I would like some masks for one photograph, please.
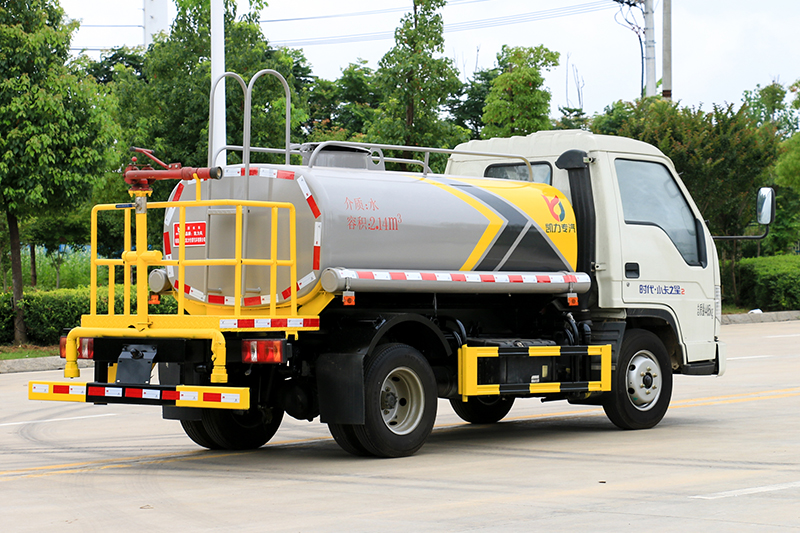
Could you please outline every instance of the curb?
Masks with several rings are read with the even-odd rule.
[[[0,374],[7,373],[58,370],[63,370],[65,366],[65,360],[58,356],[0,361]],[[788,311],[755,313],[722,315],[721,325],[727,325],[775,322],[800,320],[800,310],[796,311]],[[93,366],[93,362],[88,360],[78,360],[79,368],[89,368]]]
[[[0,374],[7,373],[58,370],[64,370],[66,360],[58,356],[43,357],[22,359],[13,359],[0,361]],[[93,362],[89,360],[78,360],[78,364],[79,368],[92,368]]]
[[[800,319],[800,311],[780,311],[778,312],[752,312],[745,314],[739,314],[723,315],[721,323],[723,325],[738,324],[757,323],[776,322],[796,320]]]

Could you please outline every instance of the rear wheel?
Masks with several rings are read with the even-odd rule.
[[[389,344],[379,348],[367,361],[365,369],[365,424],[352,426],[357,439],[368,452],[381,457],[397,457],[411,455],[421,448],[432,430],[437,410],[437,387],[433,371],[425,358],[416,349],[404,344]]]
[[[216,443],[221,449],[238,450],[259,448],[271,439],[279,428],[284,413],[282,409],[273,407],[266,409],[252,408],[244,412],[231,410],[217,409],[204,409],[202,413],[202,424],[212,441]]]
[[[201,421],[189,420],[181,420],[180,423],[187,436],[195,443],[203,447],[214,450],[223,448],[211,438]]]
[[[622,429],[645,429],[653,427],[659,423],[665,414],[670,403],[672,387],[672,373],[668,354],[661,340],[651,332],[639,329],[633,329],[626,332],[624,337],[612,382],[612,392],[606,397],[603,406],[610,421]]]
[[[336,443],[345,451],[356,456],[369,456],[371,454],[358,439],[353,425],[345,424],[337,424],[329,423],[328,428]]]
[[[460,398],[451,398],[450,402],[456,414],[464,421],[475,424],[489,424],[497,422],[506,416],[512,407],[514,402],[514,397],[494,396],[476,396],[470,398],[466,403]]]

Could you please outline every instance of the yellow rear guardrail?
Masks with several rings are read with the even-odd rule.
[[[227,383],[225,338],[220,331],[257,328],[296,334],[297,330],[319,330],[318,316],[298,316],[297,282],[296,210],[292,203],[227,199],[221,200],[201,200],[201,181],[195,175],[197,195],[195,201],[172,201],[147,203],[150,190],[130,190],[135,202],[124,204],[106,204],[94,206],[91,215],[91,238],[90,313],[82,316],[81,327],[71,330],[67,337],[65,377],[80,377],[77,361],[78,342],[81,337],[166,338],[209,339],[212,345],[212,383]],[[186,259],[186,208],[216,206],[235,207],[235,251],[232,258]],[[219,315],[190,316],[185,314],[186,304],[184,286],[187,266],[233,266],[235,271],[233,313],[227,310]],[[162,252],[148,249],[147,234],[147,209],[179,209],[179,242],[177,259],[164,259]],[[178,308],[176,315],[148,315],[148,268],[152,266],[177,267],[178,273],[175,289]],[[270,258],[243,258],[243,220],[245,208],[262,208],[271,210]],[[103,211],[120,211],[124,213],[124,250],[120,259],[98,259],[98,214]],[[242,266],[270,266],[269,309],[257,308],[242,312]],[[281,210],[289,211],[289,258],[278,259],[278,217]],[[104,266],[109,267],[108,310],[106,316],[98,315],[98,269]],[[277,271],[279,267],[288,268],[290,273],[290,297],[279,308],[277,302]],[[118,265],[124,269],[122,316],[114,313],[115,269]],[[136,314],[131,311],[131,267],[136,267]],[[135,248],[131,240],[131,212],[135,213]]]

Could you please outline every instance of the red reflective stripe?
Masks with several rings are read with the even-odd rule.
[[[184,189],[184,185],[183,182],[180,182],[177,187],[174,194],[173,201],[179,201],[181,197],[182,193]]]
[[[509,281],[513,283],[522,283],[523,281],[523,279],[521,275],[509,275]]]
[[[53,393],[56,394],[69,394],[69,385],[54,385],[53,388]]]
[[[167,255],[171,254],[171,248],[169,240],[169,232],[164,232],[163,236],[164,238],[164,254]]]
[[[279,180],[280,179],[294,180],[295,174],[293,171],[278,170],[276,176]]]
[[[224,296],[214,295],[209,295],[208,298],[208,303],[213,304],[224,304],[225,302],[225,298]]]
[[[287,319],[272,319],[271,324],[273,328],[287,327],[288,324]]]
[[[313,251],[313,264],[312,269],[315,270],[319,270],[320,268],[320,254],[321,250],[319,246],[314,246]]]
[[[574,275],[569,274],[564,276],[565,282],[573,282],[573,283],[577,282],[577,277]]]
[[[359,279],[375,279],[373,273],[368,271],[357,271],[356,273]]]
[[[163,400],[179,400],[180,398],[180,393],[176,390],[166,390],[162,391],[161,396]]]
[[[433,273],[428,273],[423,272],[421,275],[422,280],[431,281],[436,281],[437,279],[435,274]]]
[[[191,288],[192,287],[187,284],[184,284],[184,292],[189,295]]]
[[[320,323],[320,318],[315,318],[317,319],[304,319],[304,327],[319,327]]]
[[[101,397],[105,396],[105,388],[103,387],[91,386],[89,387],[88,388],[88,395],[93,396],[101,396]]]
[[[481,281],[484,282],[495,282],[495,280],[494,275],[480,275]]]
[[[536,278],[538,283],[550,283],[550,276],[545,276],[537,275]]]
[[[255,297],[249,297],[244,299],[244,305],[247,306],[257,306],[261,304],[261,298],[262,297],[259,296]]]
[[[462,282],[466,282],[466,278],[465,274],[464,274],[455,273],[451,274],[451,279],[454,281]]]
[[[214,393],[206,392],[204,393],[203,394],[203,401],[206,402],[221,402],[221,393]]]
[[[405,280],[407,279],[405,273],[401,272],[390,272],[390,278],[393,280]]]
[[[318,207],[312,195],[307,198],[307,202],[310,207],[315,218],[318,218],[321,214],[321,212]]]
[[[255,326],[255,320],[253,319],[239,319],[238,322],[238,328],[254,328]]]
[[[127,388],[125,391],[125,397],[132,398],[142,398],[143,393],[142,389],[131,388]]]

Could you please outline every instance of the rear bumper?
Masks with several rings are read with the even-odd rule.
[[[107,383],[83,383],[30,381],[28,391],[28,399],[36,400],[78,402],[107,404],[112,403],[223,409],[246,410],[250,408],[250,389],[245,387],[199,386],[179,385],[175,386]]]

